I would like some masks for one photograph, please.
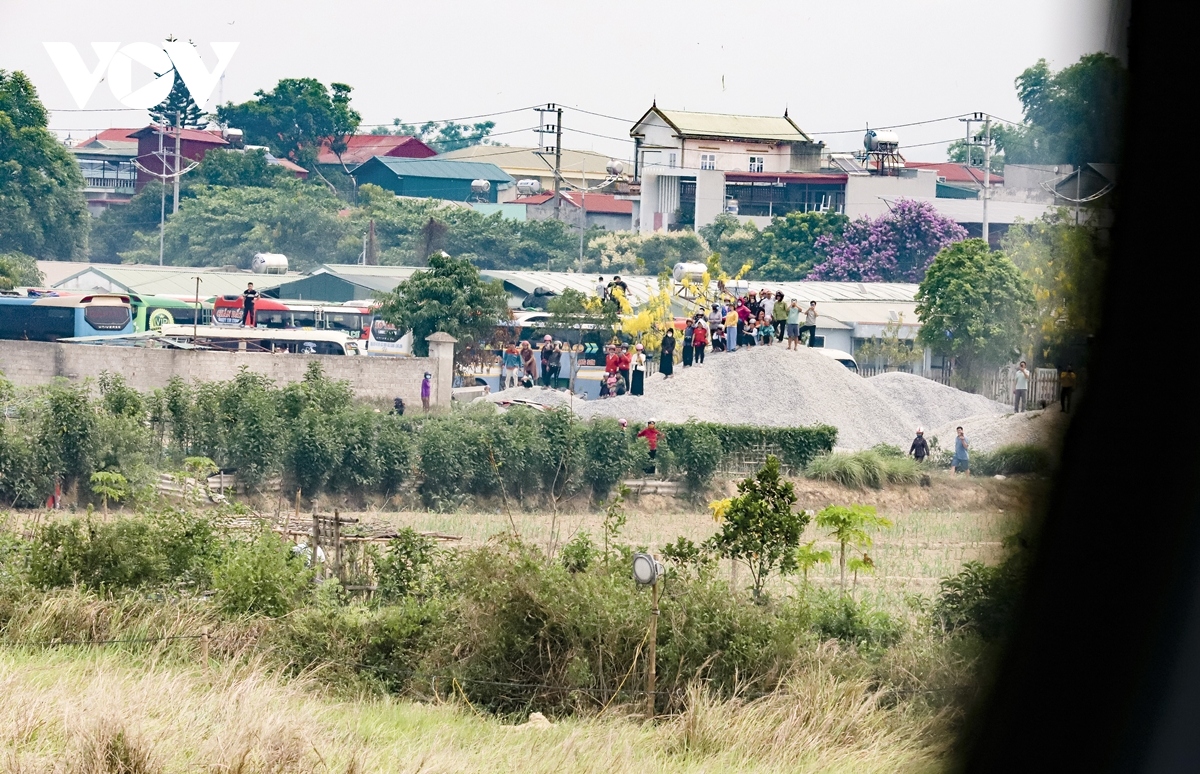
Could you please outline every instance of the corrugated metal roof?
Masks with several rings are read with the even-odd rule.
[[[289,280],[303,276],[298,273],[283,275],[265,275],[248,272],[230,272],[210,271],[193,267],[168,267],[93,264],[53,285],[60,289],[123,291],[147,295],[180,296],[192,298],[196,291],[195,275],[201,276],[200,297],[241,293],[249,282],[254,282],[259,290],[269,289]]]
[[[216,131],[193,129],[186,128],[177,130],[172,127],[165,127],[166,131],[164,135],[165,140],[172,140],[178,130],[180,140],[207,144],[228,145],[227,141]],[[130,137],[138,138],[155,136],[158,127],[149,125],[133,133]]]
[[[449,160],[491,162],[517,178],[553,176],[553,158],[545,159],[536,153],[537,147],[521,147],[476,145],[440,154],[435,158]],[[565,149],[561,153],[561,171],[564,178],[577,182],[586,176],[590,182],[604,180],[607,176],[607,166],[611,157],[597,152]]]
[[[925,169],[934,169],[939,177],[945,178],[944,182],[951,183],[964,183],[979,186],[984,182],[984,171],[980,168],[972,167],[965,164],[953,162],[909,162],[904,165],[908,168]],[[992,172],[989,177],[990,184],[994,186],[1003,185],[1004,179],[1002,175]]]
[[[432,178],[465,180],[484,179],[493,182],[511,183],[515,180],[507,173],[492,163],[447,160],[434,158],[428,159],[411,159],[376,156],[355,168],[354,173],[367,164],[376,163],[382,164],[399,176],[404,177]]]
[[[812,140],[787,116],[754,116],[669,110],[655,106],[645,115],[655,112],[684,137],[718,137],[749,140],[807,142]],[[630,134],[638,134],[638,129],[646,115],[633,128]]]
[[[328,143],[323,143],[317,156],[316,164],[336,164],[343,163],[348,167],[364,163],[374,156],[382,156],[412,158],[427,158],[437,155],[435,151],[416,137],[400,135],[371,135],[353,135],[347,138],[347,149],[342,155],[340,163],[336,154],[332,152]]]

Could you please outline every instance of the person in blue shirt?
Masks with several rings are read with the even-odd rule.
[[[956,428],[956,434],[954,450],[954,455],[952,461],[952,470],[955,475],[959,473],[965,473],[969,475],[969,441],[965,437],[963,427],[960,426]]]

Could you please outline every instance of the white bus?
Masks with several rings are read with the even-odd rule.
[[[348,337],[345,332],[324,330],[296,330],[261,328],[230,328],[219,326],[163,325],[161,335],[172,340],[217,350],[274,353],[337,355],[363,355],[359,340]]]

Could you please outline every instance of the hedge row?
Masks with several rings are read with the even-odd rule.
[[[635,435],[641,426],[622,427],[613,419],[581,420],[566,409],[540,412],[520,406],[501,413],[488,404],[468,406],[447,414],[397,416],[355,401],[347,383],[329,380],[314,362],[303,381],[279,388],[263,376],[244,371],[228,382],[188,384],[175,379],[165,388],[144,393],[133,389],[120,376],[103,374],[96,399],[87,386],[59,383],[21,394],[0,383],[5,419],[0,419],[0,505],[37,506],[53,492],[56,480],[89,495],[95,472],[120,473],[130,484],[126,500],[151,498],[157,472],[184,468],[188,459],[207,458],[254,489],[272,476],[281,475],[289,492],[298,487],[309,497],[327,491],[355,497],[415,492],[427,508],[454,508],[470,498],[505,498],[526,503],[587,493],[602,499],[624,478],[648,468],[648,445]],[[661,427],[657,472],[682,476],[695,491],[707,486],[726,455],[759,453],[765,446],[779,454],[785,464],[798,469],[835,445],[834,427],[764,428],[693,422]]]

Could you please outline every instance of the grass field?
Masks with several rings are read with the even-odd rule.
[[[354,701],[327,697],[306,679],[283,682],[259,668],[184,668],[113,653],[42,652],[35,655],[0,651],[0,683],[9,699],[0,706],[0,770],[25,774],[68,771],[89,774],[141,774],[194,771],[233,772],[606,772],[921,772],[942,770],[939,719],[908,717],[903,710],[880,708],[864,682],[832,677],[819,658],[774,696],[747,704],[712,702],[697,694],[684,714],[648,725],[629,717],[572,718],[546,725],[513,726],[476,714],[465,705],[427,705],[372,697]]]

